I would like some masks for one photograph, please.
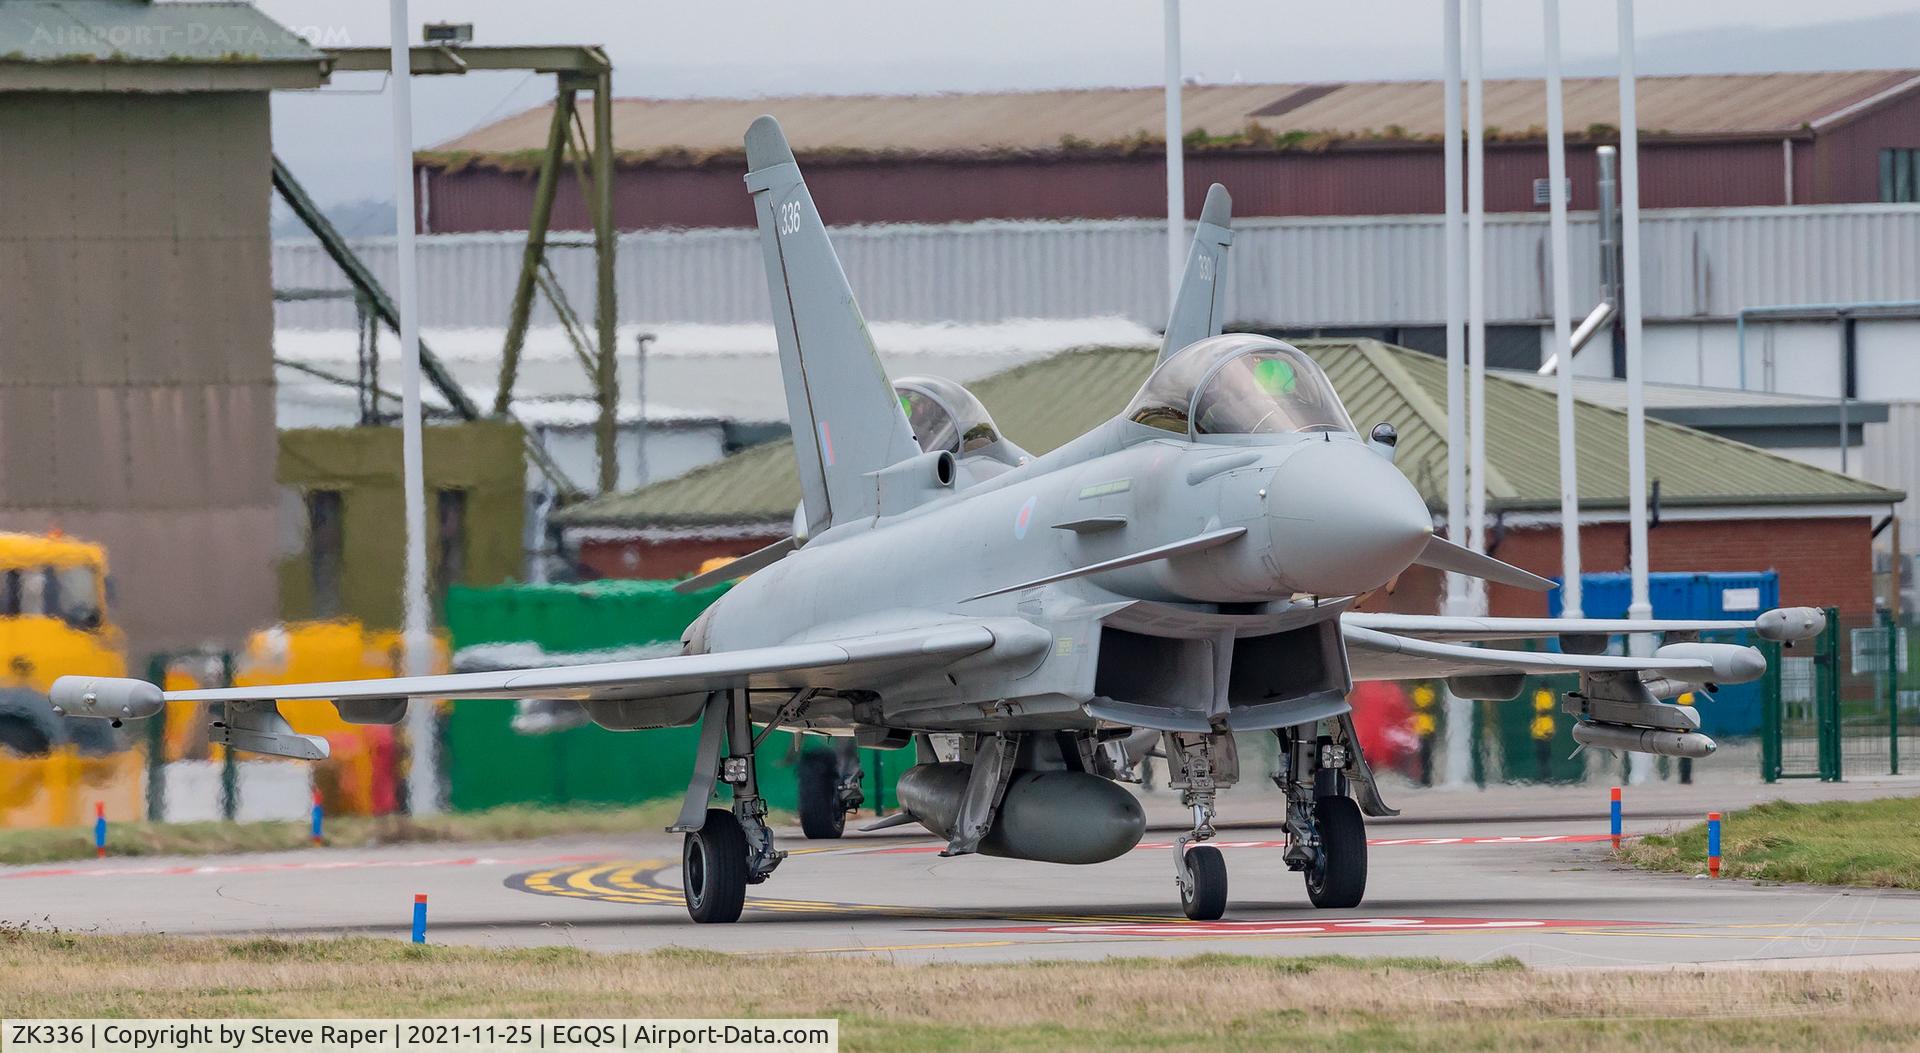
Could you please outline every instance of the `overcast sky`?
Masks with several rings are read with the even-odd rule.
[[[479,44],[588,43],[605,46],[614,64],[617,95],[667,96],[956,91],[1151,84],[1160,82],[1162,6],[1158,0],[972,0],[965,4],[919,0],[716,0],[671,4],[576,0],[412,0],[412,37],[426,20],[472,21]],[[1352,0],[1334,5],[1272,0],[1185,0],[1183,23],[1185,73],[1206,82],[1400,79],[1436,76],[1439,71],[1440,0]],[[1659,73],[1899,67],[1920,64],[1920,16],[1911,0],[1642,0],[1637,9],[1642,72]],[[275,95],[275,147],[322,202],[388,197],[388,108],[382,74],[339,75],[321,91]],[[427,146],[547,100],[552,78],[498,73],[416,80],[415,142]],[[321,46],[385,46],[388,38],[387,0],[255,0],[258,7]],[[1538,75],[1541,6],[1534,0],[1486,0],[1485,37],[1489,74]],[[1563,37],[1570,73],[1611,71],[1615,5],[1600,0],[1563,0]]]

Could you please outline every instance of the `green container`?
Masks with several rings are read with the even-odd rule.
[[[682,795],[690,778],[698,726],[619,733],[592,726],[535,736],[512,731],[513,702],[469,699],[455,704],[446,723],[444,750],[452,808],[478,810],[509,804],[568,805],[626,805]],[[675,593],[672,581],[606,580],[572,585],[518,585],[450,589],[446,606],[447,625],[455,651],[480,644],[533,643],[548,653],[560,654],[673,644],[687,625],[725,591],[725,586],[690,594]],[[796,765],[799,749],[828,749],[826,739],[778,732],[759,748],[761,792],[775,808],[797,808]],[[893,781],[911,762],[911,753],[862,750],[867,808],[883,807],[893,802]]]

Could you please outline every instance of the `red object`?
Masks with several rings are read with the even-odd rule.
[[[417,904],[425,904],[427,901],[427,894],[416,894],[413,901]]]
[[[1362,682],[1355,685],[1349,696],[1360,747],[1370,764],[1377,769],[1405,770],[1418,752],[1419,739],[1412,729],[1413,709],[1406,690],[1399,684],[1391,682]]]
[[[97,819],[104,819],[104,802],[97,800],[95,808],[95,815]]]

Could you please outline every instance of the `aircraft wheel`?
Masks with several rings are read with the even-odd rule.
[[[846,810],[840,796],[838,766],[832,753],[820,749],[801,753],[797,773],[799,818],[804,835],[810,839],[837,839],[843,835],[846,817]]]
[[[1183,911],[1188,919],[1196,921],[1213,921],[1222,917],[1226,908],[1228,892],[1228,877],[1223,855],[1217,847],[1202,845],[1187,850],[1185,857],[1191,880],[1181,895]]]
[[[704,826],[699,830],[685,833],[682,876],[684,894],[689,913],[694,921],[702,923],[726,923],[736,921],[743,911],[748,872],[746,837],[739,821],[730,810],[714,808],[708,810]]]
[[[1305,872],[1307,891],[1314,906],[1322,908],[1350,908],[1358,906],[1364,897],[1367,877],[1367,849],[1363,819],[1357,804],[1350,798],[1342,796],[1320,797],[1316,802],[1315,821],[1320,840],[1320,851],[1317,859]]]

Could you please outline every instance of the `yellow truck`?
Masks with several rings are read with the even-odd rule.
[[[140,754],[122,749],[124,736],[104,722],[62,718],[52,712],[46,693],[54,677],[68,673],[122,677],[126,670],[124,636],[110,621],[107,603],[107,558],[103,546],[54,534],[0,533],[0,828],[70,826],[89,820],[97,803],[113,821],[139,818],[143,812]]]
[[[70,744],[87,753],[113,749],[118,739],[109,727],[99,721],[65,720],[53,714],[45,695],[55,675],[126,676],[125,636],[110,621],[107,603],[107,554],[101,545],[54,534],[0,533],[0,703],[0,747],[23,755],[39,755]]]

